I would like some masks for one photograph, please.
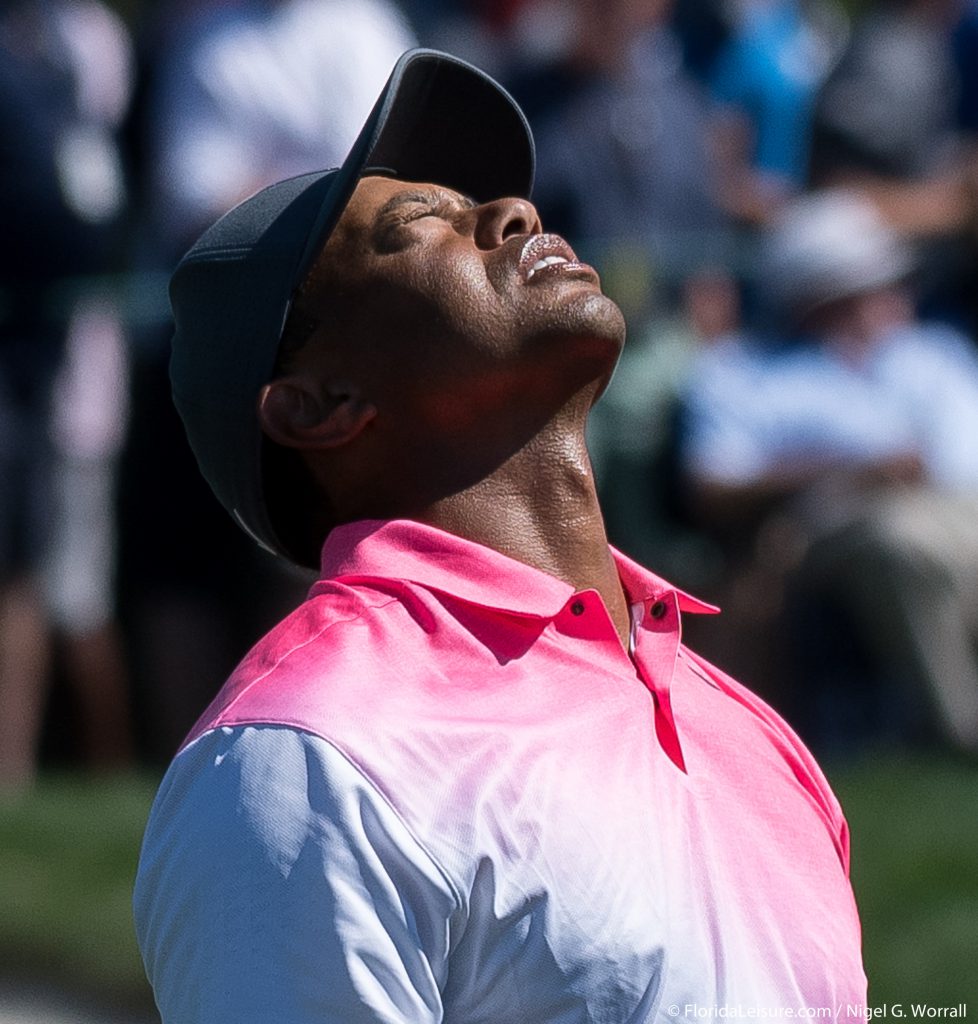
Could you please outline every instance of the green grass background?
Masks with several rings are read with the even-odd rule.
[[[864,955],[872,1005],[916,1002],[948,1007],[966,1001],[969,1019],[978,1019],[978,765],[950,759],[889,754],[829,774],[848,817],[852,834],[852,878],[863,923]]]
[[[28,796],[0,802],[0,971],[19,980],[32,978],[101,998],[107,1005],[137,1009],[153,1006],[136,948],[131,916],[131,895],[141,835],[158,780],[150,775],[134,775],[94,782],[66,776],[44,777]]]
[[[968,1017],[978,1019],[978,766],[946,758],[886,753],[828,772],[845,808],[853,835],[852,876],[861,912],[871,1005],[902,1003],[924,1003],[937,1007],[968,1003]],[[156,785],[155,777],[139,775],[101,781],[88,781],[66,776],[45,777],[29,797],[0,805],[0,972],[68,987],[116,1006],[144,1010],[152,1005],[135,946],[130,915],[130,895],[142,829]]]

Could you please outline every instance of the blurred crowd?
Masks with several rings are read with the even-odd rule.
[[[695,646],[768,697],[817,748],[850,752],[882,738],[978,752],[978,1],[974,0],[221,0],[4,0],[0,5],[0,194],[4,241],[0,255],[0,788],[26,785],[42,763],[72,763],[103,771],[166,760],[242,652],[302,594],[308,580],[265,557],[226,517],[199,478],[169,400],[167,274],[198,233],[231,205],[269,181],[340,162],[400,51],[417,43],[449,50],[484,67],[507,85],[527,112],[538,143],[536,201],[546,228],[563,234],[596,267],[629,319],[629,343],[619,371],[593,416],[591,445],[612,541],[681,586],[724,606],[722,617],[696,624]]]

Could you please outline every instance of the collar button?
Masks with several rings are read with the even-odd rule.
[[[582,615],[585,610],[584,602],[580,600],[576,600],[571,604],[570,609],[573,615],[578,616]]]
[[[650,609],[650,614],[653,619],[659,620],[666,616],[668,611],[668,607],[665,601],[659,600],[652,605]]]

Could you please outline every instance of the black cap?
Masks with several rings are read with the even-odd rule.
[[[506,196],[529,197],[534,173],[534,147],[529,125],[513,98],[487,74],[459,59],[433,50],[415,49],[402,54],[342,167],[314,172],[271,185],[238,205],[203,234],[178,265],[171,282],[170,295],[176,325],[171,362],[173,396],[199,466],[215,494],[243,529],[267,549],[301,564],[309,564],[276,535],[265,498],[262,465],[263,437],[256,414],[259,389],[271,378],[292,298],[345,208],[361,176],[373,169],[400,179],[444,185],[482,202]]]

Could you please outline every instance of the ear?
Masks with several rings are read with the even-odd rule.
[[[294,375],[276,379],[264,385],[259,394],[257,412],[262,431],[275,442],[285,447],[306,450],[326,449],[340,447],[359,435],[377,413],[376,407],[363,399],[354,385],[342,382],[326,385],[315,384],[305,377]]]

